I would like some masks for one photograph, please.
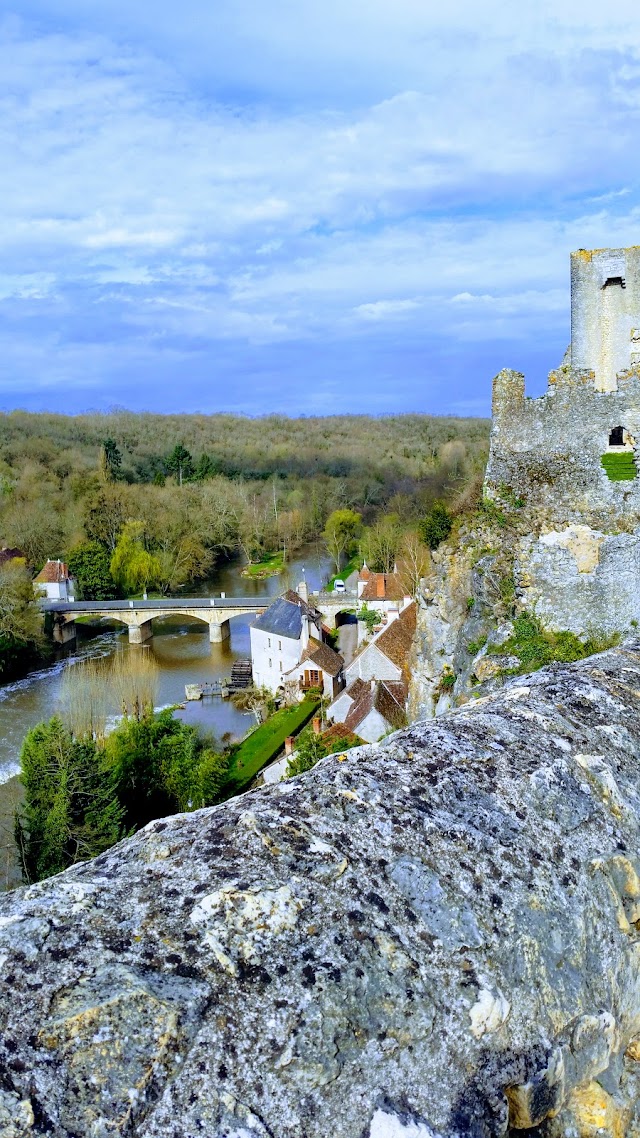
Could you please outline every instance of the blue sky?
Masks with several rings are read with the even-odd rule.
[[[306,413],[422,411],[481,415],[489,412],[491,376],[504,365],[526,371],[530,393],[539,393],[569,340],[568,252],[577,247],[640,244],[640,7],[626,0],[612,6],[580,0],[529,3],[407,0],[74,0],[0,0],[0,407],[75,411],[121,405],[134,409]]]

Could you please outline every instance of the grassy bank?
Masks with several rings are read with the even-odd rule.
[[[279,574],[284,568],[284,555],[282,551],[267,554],[258,562],[248,564],[242,571],[242,576],[256,579],[260,579]]]
[[[236,793],[245,787],[282,749],[286,738],[299,732],[318,710],[319,703],[318,699],[307,699],[291,708],[283,708],[270,717],[268,721],[257,727],[245,741],[241,743],[232,756],[228,777],[228,787],[231,793]]]

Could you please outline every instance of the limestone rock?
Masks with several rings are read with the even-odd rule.
[[[323,760],[311,772],[210,809],[160,820],[90,863],[0,898],[0,1133],[3,1138],[444,1138],[493,1138],[535,1127],[538,1138],[640,1135],[640,639],[597,657],[507,681],[501,691],[427,723],[417,723],[384,742]]]

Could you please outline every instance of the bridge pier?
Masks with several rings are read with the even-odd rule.
[[[152,625],[152,620],[148,620],[138,625],[129,624],[128,629],[128,637],[130,645],[141,645],[151,639],[153,634]]]
[[[56,614],[53,622],[52,631],[53,640],[55,644],[62,646],[70,645],[76,641],[76,627],[75,620],[65,620],[64,616]]]
[[[230,623],[228,619],[219,623],[214,621],[209,622],[209,635],[210,643],[221,643],[229,638],[230,634]]]

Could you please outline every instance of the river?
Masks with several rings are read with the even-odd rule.
[[[75,652],[39,671],[31,673],[23,679],[0,687],[0,783],[16,773],[22,740],[32,726],[51,717],[60,707],[65,671],[90,655],[113,659],[118,652],[141,651],[129,646],[126,630],[115,625],[110,628],[91,629],[81,626]],[[157,701],[159,708],[184,701],[185,684],[229,676],[233,660],[250,656],[249,626],[253,616],[236,617],[230,623],[231,637],[223,644],[209,644],[207,625],[181,618],[165,618],[154,621],[154,635],[149,648],[157,661],[159,680]],[[241,561],[227,562],[208,580],[199,584],[192,592],[180,595],[211,596],[225,592],[227,596],[273,597],[305,578],[311,591],[318,589],[332,572],[330,560],[320,547],[310,546],[297,554],[282,574],[262,580],[243,577]],[[253,717],[237,710],[230,701],[210,697],[189,703],[178,713],[182,719],[219,737],[226,733],[235,739],[242,737],[253,723]]]

